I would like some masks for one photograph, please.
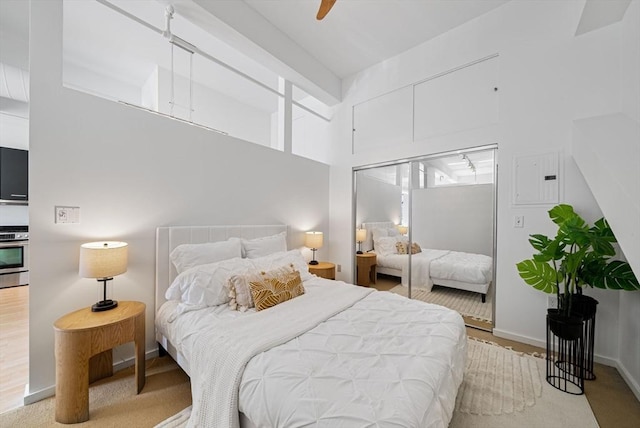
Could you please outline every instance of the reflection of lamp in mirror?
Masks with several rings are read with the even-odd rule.
[[[366,229],[356,229],[356,241],[358,244],[358,250],[355,254],[363,254],[361,247],[362,242],[366,240]]]
[[[406,235],[408,232],[408,227],[403,225],[398,225],[397,228],[400,234],[402,235]]]
[[[316,265],[319,263],[315,259],[315,253],[318,249],[322,247],[323,243],[323,233],[316,231],[306,232],[305,239],[305,246],[310,248],[313,253],[313,257],[309,264],[312,265]]]
[[[116,300],[107,299],[107,281],[112,280],[114,276],[127,272],[128,248],[128,244],[124,242],[93,242],[81,245],[79,264],[79,275],[84,278],[96,278],[98,282],[103,282],[103,299],[92,306],[92,312],[98,312],[113,309],[118,305]]]

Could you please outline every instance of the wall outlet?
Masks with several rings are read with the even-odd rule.
[[[553,294],[548,296],[547,307],[548,308],[554,308],[554,309],[558,307],[558,300],[557,295]]]
[[[338,264],[337,267],[337,272],[341,272],[341,264]]]

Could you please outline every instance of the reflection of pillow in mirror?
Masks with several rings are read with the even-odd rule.
[[[176,247],[170,254],[170,258],[179,274],[195,266],[213,263],[234,258],[241,257],[241,241],[237,238],[230,238],[229,240],[216,242],[195,244],[183,244]]]
[[[407,254],[407,246],[404,242],[398,241],[396,241],[396,253],[399,254]]]
[[[242,245],[243,257],[251,259],[270,255],[278,252],[287,251],[286,232],[282,232],[275,235],[248,240],[244,239],[242,241]]]
[[[421,248],[418,244],[414,242],[411,246],[411,254],[416,254],[422,252]]]
[[[396,245],[397,239],[394,237],[382,237],[374,241],[374,248],[376,253],[380,255],[385,255],[396,254]]]
[[[393,236],[391,237],[397,236],[401,236],[397,227],[395,227],[386,229],[387,231],[387,236]]]
[[[388,234],[388,230],[386,229],[375,228],[371,230],[372,238],[374,242],[380,238],[389,236]]]

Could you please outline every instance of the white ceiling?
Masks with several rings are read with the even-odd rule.
[[[405,51],[452,29],[505,3],[508,0],[337,0],[328,15],[320,22],[315,17],[321,0],[243,0],[252,8],[323,64],[341,79]]]

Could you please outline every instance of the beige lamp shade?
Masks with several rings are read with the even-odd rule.
[[[309,231],[311,232],[306,232],[305,237],[305,246],[312,249],[318,249],[322,247],[323,243],[323,233],[316,231]]]
[[[366,240],[366,236],[367,232],[366,229],[356,229],[356,242],[363,242]]]
[[[400,234],[402,235],[406,235],[408,231],[408,227],[403,225],[398,225],[397,228]]]
[[[79,271],[79,275],[84,278],[106,278],[115,276],[126,272],[128,259],[128,244],[124,242],[102,241],[82,244],[80,250]]]

